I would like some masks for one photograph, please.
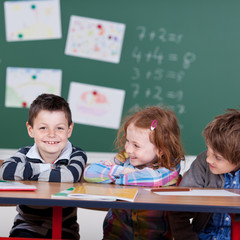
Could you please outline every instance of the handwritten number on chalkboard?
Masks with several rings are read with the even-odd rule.
[[[181,114],[185,113],[185,106],[181,104],[178,104],[174,106],[170,105],[172,106],[170,106],[172,110],[173,109],[176,113]]]
[[[167,33],[165,29],[164,28],[160,28],[159,31],[159,38],[162,42],[166,42],[166,35]]]
[[[132,83],[131,86],[134,88],[133,93],[133,98],[136,98],[139,93],[140,89],[140,85],[136,83]]]
[[[133,69],[134,73],[134,74],[131,78],[132,80],[136,80],[140,78],[140,72],[139,68],[134,67]]]
[[[177,107],[178,108],[178,112],[179,114],[183,114],[185,111],[185,106],[181,104],[178,104]]]
[[[195,61],[196,57],[196,55],[194,53],[188,52],[184,55],[183,60],[183,67],[184,69],[188,69],[190,67],[191,63]]]
[[[159,64],[161,64],[163,60],[163,55],[160,51],[159,47],[156,47],[153,54],[153,58],[158,61],[156,62]]]
[[[136,60],[138,64],[141,60],[142,55],[141,51],[138,50],[138,47],[136,47],[133,49],[132,56],[132,57],[136,59]]]
[[[139,39],[142,40],[145,38],[146,31],[146,27],[142,26],[138,26],[137,29],[138,30],[140,31],[139,35]]]
[[[161,80],[163,78],[163,74],[164,70],[160,68],[157,68],[154,73],[154,75],[153,79],[157,81]]]
[[[161,96],[162,92],[162,88],[160,86],[156,86],[153,88],[157,91],[156,92],[153,96],[153,100],[154,99],[161,101],[163,100]]]

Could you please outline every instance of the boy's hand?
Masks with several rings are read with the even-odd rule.
[[[128,168],[125,168],[122,172],[122,174],[127,174],[137,171],[135,169],[127,167]]]

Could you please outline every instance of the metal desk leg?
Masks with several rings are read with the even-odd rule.
[[[231,214],[231,239],[234,240],[239,240],[240,238],[240,214]]]
[[[52,228],[52,239],[61,239],[62,231],[62,207],[56,206],[53,207],[53,211]]]

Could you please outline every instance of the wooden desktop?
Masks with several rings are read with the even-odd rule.
[[[63,183],[47,182],[23,181],[23,183],[37,186],[37,191],[0,191],[0,205],[7,205],[11,204],[15,205],[20,204],[33,205],[54,206],[53,225],[53,234],[52,239],[61,239],[61,221],[62,207],[67,206],[86,208],[96,208],[100,209],[113,208],[138,209],[152,209],[156,210],[179,211],[208,212],[226,212],[232,214],[233,221],[232,222],[232,240],[239,239],[240,221],[234,221],[235,216],[239,216],[240,212],[240,196],[234,197],[222,197],[182,196],[160,196],[155,193],[148,191],[143,187],[138,187],[139,190],[134,202],[118,201],[108,201],[84,200],[64,198],[52,198],[51,195],[74,186],[77,186],[81,184],[94,184],[92,183]],[[106,187],[113,188],[131,188],[131,186],[122,186],[110,184],[105,184]],[[240,190],[232,190],[235,192],[240,194]],[[0,237],[0,239],[10,239],[8,238]],[[136,189],[136,186],[132,187]]]

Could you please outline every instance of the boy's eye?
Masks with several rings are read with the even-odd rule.
[[[223,158],[220,156],[215,155],[215,157],[217,160],[221,160]]]
[[[133,145],[137,148],[140,148],[140,146],[136,144]]]
[[[42,130],[46,129],[46,127],[40,127],[41,131]]]

